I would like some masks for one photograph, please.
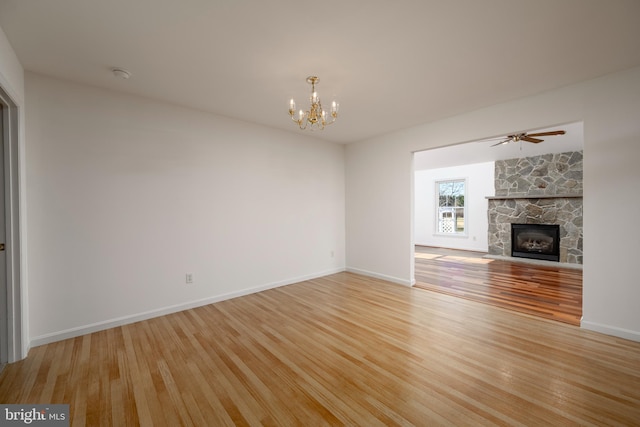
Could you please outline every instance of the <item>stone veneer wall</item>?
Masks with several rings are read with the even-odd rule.
[[[543,155],[495,162],[495,197],[490,197],[488,203],[489,228],[488,233],[489,255],[511,256],[511,223],[532,224],[558,224],[560,228],[560,262],[566,263],[583,264],[583,202],[582,198],[583,184],[583,158],[582,151]]]

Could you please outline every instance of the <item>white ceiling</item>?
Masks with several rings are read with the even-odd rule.
[[[321,78],[317,90],[326,103],[335,96],[341,104],[339,121],[313,136],[330,141],[347,143],[533,94],[640,65],[640,0],[326,0],[321,2],[238,0],[0,0],[0,24],[26,70],[87,84],[148,97],[299,133],[287,114],[288,100],[294,96],[300,107],[310,94],[305,78],[313,73]],[[109,70],[113,67],[124,67],[134,74],[129,80],[116,79]]]

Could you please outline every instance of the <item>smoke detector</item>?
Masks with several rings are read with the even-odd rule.
[[[125,79],[125,80],[130,78],[131,74],[130,72],[124,69],[120,68],[113,68],[112,71],[113,75],[118,78]]]

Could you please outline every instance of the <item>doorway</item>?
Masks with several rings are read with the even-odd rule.
[[[5,238],[5,227],[0,227],[0,372],[8,361],[8,310],[7,299],[8,291],[6,277],[6,267],[4,246]],[[3,159],[4,155],[3,150],[0,150],[0,224],[4,224],[4,164]],[[0,104],[0,130],[1,139],[4,143],[4,105]]]
[[[548,298],[551,306],[560,304],[564,309],[564,300],[570,300],[571,310],[567,313],[543,307],[543,298],[534,299],[517,288],[521,284],[533,286],[529,281],[519,279],[517,274],[533,274],[543,278],[537,270],[543,267],[513,267],[506,261],[496,262],[482,258],[486,253],[496,254],[490,248],[495,247],[494,223],[505,214],[501,209],[496,217],[489,208],[496,198],[497,183],[511,182],[495,171],[497,164],[526,163],[527,159],[554,157],[562,153],[581,152],[583,148],[583,123],[575,122],[533,131],[551,133],[562,127],[564,134],[547,142],[499,144],[492,138],[432,149],[413,153],[412,214],[413,259],[412,270],[416,286],[436,290],[456,296],[504,305],[509,308],[519,308],[532,302],[530,311],[552,313],[554,319],[563,318],[566,323],[579,324],[582,310],[582,271],[571,271],[572,281],[569,289],[563,289],[561,281],[546,272],[547,282],[553,284],[554,299]],[[441,198],[436,186],[437,182],[461,180],[463,177],[468,183],[468,190],[464,195],[464,205],[467,209],[464,220],[464,232],[455,235],[440,227]],[[551,168],[545,169],[542,161],[536,170],[545,178],[539,186],[540,191],[549,183],[554,183],[555,175]],[[546,194],[544,203],[555,198],[560,193]],[[545,223],[556,222],[545,215]],[[510,175],[522,178],[519,171]],[[508,269],[512,274],[502,274]],[[549,184],[549,188],[559,186]]]
[[[0,242],[0,365],[17,361],[24,357],[25,350],[23,346],[22,325],[23,327],[22,310],[21,263],[19,187],[19,168],[18,107],[4,89],[0,86]]]

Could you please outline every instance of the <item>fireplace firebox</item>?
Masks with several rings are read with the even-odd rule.
[[[512,241],[511,250],[511,256],[516,257],[554,261],[559,262],[560,257],[559,250],[559,225],[543,224],[511,224],[511,237]]]

